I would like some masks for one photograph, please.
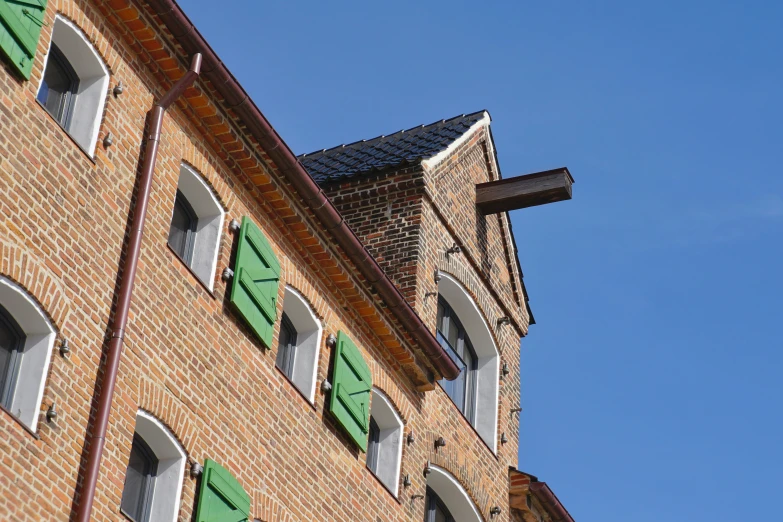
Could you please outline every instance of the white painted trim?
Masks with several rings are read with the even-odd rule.
[[[396,432],[396,444],[394,450],[394,473],[388,475],[386,480],[380,475],[386,475],[379,469],[376,477],[383,482],[396,498],[399,492],[399,478],[401,465],[402,445],[404,424],[391,401],[379,388],[372,387],[372,408],[371,413],[383,435],[383,431],[390,432]],[[381,452],[386,448],[381,440],[380,447]],[[380,406],[380,411],[376,410],[376,406]],[[382,414],[379,421],[378,413]],[[381,465],[379,456],[379,466]]]
[[[311,351],[311,360],[307,361],[299,359],[302,354],[300,348],[302,344],[298,338],[295,352],[293,365],[294,369],[291,380],[306,396],[310,402],[314,403],[318,364],[323,330],[322,324],[303,295],[291,286],[286,285],[284,294],[283,311],[287,314],[297,331],[297,337],[304,335],[315,333],[315,339],[309,338],[307,349]],[[311,383],[302,383],[297,374],[297,370],[302,371],[302,367],[306,362],[312,369],[307,373]],[[298,300],[298,304],[291,304],[291,298]],[[307,317],[302,317],[302,309],[306,311]]]
[[[480,129],[490,126],[491,118],[488,112],[484,111],[483,117],[475,123],[462,135],[454,141],[444,150],[432,157],[422,161],[422,164],[425,168],[432,169],[447,157],[453,153],[456,149],[472,137],[473,134]]]
[[[71,21],[57,13],[55,17],[52,34],[43,63],[47,63],[52,44],[55,40],[59,40],[58,45],[76,72],[79,79],[79,92],[75,95],[74,111],[80,110],[85,111],[92,120],[88,129],[74,129],[73,119],[69,128],[65,129],[80,145],[90,157],[94,157],[96,143],[102,121],[103,112],[108,91],[110,73],[101,56],[85,35],[83,31]],[[36,92],[40,91],[43,80],[43,76]],[[71,32],[72,36],[64,35],[63,31]],[[85,56],[85,52],[92,54]]]
[[[26,335],[21,364],[12,403],[8,409],[35,433],[37,427],[46,379],[51,361],[51,355],[57,333],[46,315],[28,293],[8,278],[0,275],[0,303],[14,318]],[[34,388],[32,400],[20,397],[20,391],[30,392],[29,388]],[[20,386],[29,385],[27,390],[20,390]],[[19,407],[20,400],[24,404]]]
[[[491,331],[478,306],[464,286],[452,274],[440,271],[441,279],[438,285],[439,293],[455,311],[460,321],[465,328],[478,358],[478,368],[476,372],[475,416],[474,427],[487,445],[497,455],[497,438],[499,391],[499,366],[500,354]],[[492,393],[492,397],[486,398],[487,386]]]
[[[456,522],[483,522],[483,519],[474,503],[461,483],[446,470],[436,465],[430,464],[430,473],[427,478],[427,484],[438,496],[443,501]]]
[[[225,211],[211,186],[206,181],[201,174],[189,165],[182,163],[180,167],[180,175],[178,179],[178,188],[183,194],[197,215],[197,227],[193,255],[190,265],[191,270],[209,289],[213,291],[221,237],[225,218]],[[199,266],[195,266],[200,249],[209,249],[206,253],[210,258],[208,270],[206,272]],[[209,236],[211,232],[215,237]],[[203,252],[199,259],[203,258]]]
[[[171,432],[156,418],[142,410],[138,410],[137,415],[135,432],[140,435],[155,454],[159,461],[158,475],[155,481],[150,518],[156,521],[161,520],[177,522],[179,512],[184,474],[187,457],[185,451]],[[166,478],[161,478],[161,467],[165,468]],[[173,493],[173,502],[169,502]],[[164,496],[160,496],[162,492]]]

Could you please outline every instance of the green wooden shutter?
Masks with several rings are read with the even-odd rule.
[[[10,64],[26,79],[30,78],[33,60],[37,47],[43,21],[47,0],[0,0],[0,51],[7,57]]]
[[[372,378],[369,368],[355,344],[347,335],[340,331],[337,336],[336,351],[334,358],[333,387],[330,403],[330,411],[362,450],[366,451],[369,428],[370,406],[370,397],[372,386]]]
[[[196,514],[196,522],[243,522],[249,519],[251,501],[250,498],[236,479],[232,476],[230,472],[211,459],[206,459],[203,471]]]
[[[238,313],[246,322],[255,334],[267,347],[271,347],[274,323],[276,322],[278,288],[280,276],[280,265],[266,237],[261,231],[249,218],[244,216],[240,230],[230,301]]]

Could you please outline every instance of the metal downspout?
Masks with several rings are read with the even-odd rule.
[[[180,80],[158,101],[148,113],[150,125],[139,182],[139,188],[134,208],[132,225],[127,250],[127,260],[123,271],[114,318],[110,328],[111,333],[100,394],[97,398],[96,415],[89,447],[76,518],[76,522],[89,522],[91,514],[105,441],[113,397],[121,356],[122,349],[137,268],[158,149],[164,114],[170,106],[195,80],[200,74],[202,55],[198,53],[193,56],[190,68]]]

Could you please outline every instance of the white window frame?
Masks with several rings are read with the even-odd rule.
[[[397,498],[399,490],[399,479],[401,463],[403,432],[403,423],[388,397],[376,388],[372,388],[371,414],[379,429],[378,453],[376,470],[369,469],[388,489]]]
[[[8,278],[0,275],[0,303],[19,325],[26,337],[12,400],[9,411],[34,433],[37,429],[39,414],[56,334],[55,330],[46,315],[28,293]]]
[[[172,433],[156,418],[147,412],[139,410],[136,417],[135,433],[139,435],[153,452],[158,460],[148,520],[158,522],[177,522],[179,511],[185,467],[187,456],[184,450]]]
[[[197,220],[192,255],[188,265],[193,274],[211,291],[214,289],[214,282],[220,243],[225,215],[225,211],[214,192],[201,175],[194,169],[185,163],[181,164],[177,188],[182,194],[193,209]]]
[[[430,471],[427,477],[427,486],[433,490],[448,509],[455,522],[485,522],[480,514],[478,509],[461,483],[446,470],[430,463],[429,467]]]
[[[71,119],[66,131],[90,157],[94,157],[95,147],[100,127],[109,84],[109,71],[100,55],[81,30],[68,19],[58,14],[55,18],[51,39],[44,62],[47,64],[50,57],[52,43],[56,44],[79,78],[79,86],[72,102]],[[43,83],[43,75],[38,90],[39,91]]]
[[[497,453],[497,436],[499,389],[499,351],[489,328],[477,305],[465,288],[453,275],[440,271],[441,278],[438,284],[439,293],[454,311],[468,334],[478,359],[475,374],[474,419],[473,426],[483,440],[496,455]]]
[[[317,371],[323,328],[322,324],[304,297],[296,290],[290,286],[286,285],[284,293],[283,310],[288,317],[297,333],[297,341],[294,355],[293,374],[290,378],[291,382],[297,387],[310,403],[314,403]]]

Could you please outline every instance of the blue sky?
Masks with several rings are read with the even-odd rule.
[[[280,2],[181,0],[181,4],[296,154],[488,108],[504,177],[567,165],[576,179],[573,201],[512,212],[514,230],[537,324],[524,341],[520,468],[547,481],[578,522],[779,520],[780,468],[783,463],[783,345],[778,330],[782,301],[783,180],[777,162],[783,141],[781,97],[783,74],[783,4],[776,2],[620,1],[498,2]]]

